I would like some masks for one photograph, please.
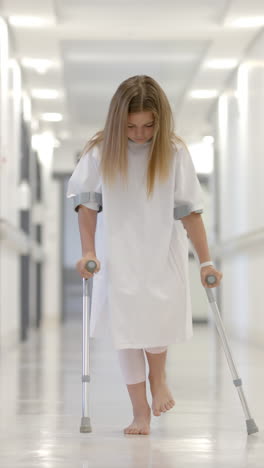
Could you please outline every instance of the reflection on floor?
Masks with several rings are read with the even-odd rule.
[[[243,412],[224,357],[213,327],[195,327],[193,339],[189,343],[170,346],[166,371],[177,405],[169,412],[152,420],[152,433],[148,436],[124,436],[122,430],[131,420],[132,415],[127,393],[120,372],[116,354],[109,343],[93,340],[91,344],[92,359],[91,366],[92,381],[90,402],[93,433],[89,434],[79,434],[81,411],[81,323],[76,319],[63,327],[47,328],[31,336],[30,340],[15,350],[6,352],[1,356],[0,369],[0,412],[0,466],[4,468],[40,467],[47,468],[67,467],[76,468],[125,468],[176,467],[227,468],[264,467],[264,437],[261,429],[264,425],[263,390],[263,372],[264,350],[246,346],[236,342],[231,342],[235,360],[244,383],[244,389],[254,418],[260,429],[258,434],[247,437]]]

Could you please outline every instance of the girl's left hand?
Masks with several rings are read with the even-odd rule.
[[[222,278],[223,276],[223,274],[217,270],[212,266],[206,266],[201,268],[200,273],[201,277],[201,281],[204,287],[209,288],[214,288],[219,286]],[[216,281],[214,284],[210,285],[207,284],[205,280],[205,278],[209,275],[213,275],[216,277]]]

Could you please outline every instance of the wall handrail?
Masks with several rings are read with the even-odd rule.
[[[242,250],[246,248],[251,248],[258,247],[260,243],[264,247],[264,227],[259,229],[234,237],[218,243],[210,247],[210,251],[213,257],[219,259],[233,255]]]
[[[44,257],[43,248],[40,244],[36,242],[31,240],[29,235],[28,235],[21,229],[15,226],[8,221],[0,217],[0,241],[5,243],[8,247],[16,252],[21,255],[27,255],[31,254],[33,259],[36,261],[42,261]]]

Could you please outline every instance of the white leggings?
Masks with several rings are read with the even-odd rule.
[[[135,384],[146,380],[146,371],[145,362],[144,349],[119,349],[118,352],[119,360],[121,369],[126,385]],[[167,351],[167,346],[163,346],[165,347],[145,348],[145,351],[155,354],[161,353]]]

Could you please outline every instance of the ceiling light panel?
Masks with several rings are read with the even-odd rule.
[[[8,17],[8,21],[10,25],[15,27],[30,28],[37,28],[54,26],[55,22],[54,18],[41,16],[42,17],[34,16],[24,16],[20,15],[22,16],[12,16]]]
[[[232,69],[236,67],[238,63],[238,60],[236,59],[214,59],[212,60],[208,60],[204,65],[205,68],[214,69],[220,69],[218,70],[225,69]]]
[[[63,117],[61,113],[53,113],[49,112],[51,113],[45,113],[41,114],[41,120],[51,122],[59,122],[63,120]]]
[[[191,62],[203,51],[208,42],[201,40],[137,40],[94,40],[76,41],[62,41],[62,47],[63,55],[65,60],[80,62],[106,61],[115,60],[119,61],[126,60],[145,60],[150,61],[157,60],[173,60],[179,62]]]
[[[264,16],[255,16],[253,17],[247,16],[243,17],[240,17],[236,19],[234,19],[226,25],[233,27],[238,28],[258,28],[264,26]]]
[[[71,120],[83,125],[87,123],[88,127],[93,124],[94,115],[96,111],[96,122],[102,126],[112,96],[121,82],[131,76],[139,74],[145,74],[151,76],[159,82],[171,100],[172,104],[176,106],[178,100],[186,86],[186,81],[190,80],[208,45],[208,41],[176,40],[164,41],[154,40],[127,40],[123,41],[111,40],[89,40],[85,41],[62,41],[61,46],[64,68],[64,78],[67,91],[67,100]]]
[[[32,89],[31,91],[31,95],[33,98],[40,99],[57,99],[62,97],[62,91],[60,91],[53,89]]]
[[[139,17],[139,12],[144,14],[142,19],[145,23],[145,14],[148,14],[149,18],[153,16],[167,17],[167,22],[170,17],[176,17],[178,25],[183,19],[190,22],[190,18],[195,18],[195,22],[202,21],[216,22],[220,20],[230,0],[213,1],[211,0],[185,0],[183,3],[182,0],[163,0],[162,3],[158,0],[134,0],[132,3],[131,0],[96,0],[96,2],[90,2],[86,0],[56,0],[56,9],[59,20],[77,20],[84,21],[90,18],[94,20],[97,18],[102,20],[102,11],[105,18],[109,18],[118,17],[121,24],[123,19],[126,21],[128,12],[130,22],[136,20],[138,23]],[[171,13],[168,18],[168,11]]]
[[[219,93],[218,90],[212,89],[196,89],[198,90],[194,90],[189,93],[189,96],[195,99],[208,99],[217,97]]]
[[[35,58],[25,57],[21,59],[21,63],[23,67],[27,68],[32,69],[41,74],[45,74],[49,69],[54,68],[59,68],[60,66],[59,62],[53,61],[49,59],[43,59]]]

